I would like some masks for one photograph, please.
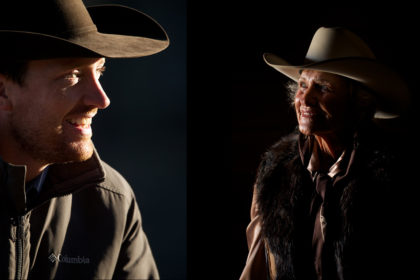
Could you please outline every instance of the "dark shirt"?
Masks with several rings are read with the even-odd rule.
[[[47,175],[49,166],[48,168],[47,166],[42,172],[42,173],[35,178],[30,181],[26,183],[26,195],[27,205],[33,205],[35,202],[38,196],[41,191]]]

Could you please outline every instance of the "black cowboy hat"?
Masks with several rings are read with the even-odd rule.
[[[143,13],[134,9],[119,5],[103,5],[86,7],[81,0],[64,0],[20,1],[10,0],[5,3],[0,4],[1,13],[0,20],[0,58],[25,59],[38,59],[79,56],[84,57],[102,57],[117,58],[140,57],[150,55],[161,51],[169,45],[169,40],[165,31],[155,20]]]

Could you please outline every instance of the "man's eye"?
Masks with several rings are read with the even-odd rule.
[[[103,66],[101,67],[96,70],[98,77],[103,76],[104,73],[106,68],[107,67]]]
[[[72,86],[75,85],[80,82],[81,77],[81,73],[78,71],[72,71],[72,72],[64,76],[64,80]]]
[[[81,75],[79,71],[74,71],[70,73],[64,76],[66,77],[63,78],[71,80],[78,79],[79,79]]]
[[[104,66],[101,67],[96,70],[100,73],[101,73],[102,76],[104,72],[105,72],[106,68],[105,66]]]

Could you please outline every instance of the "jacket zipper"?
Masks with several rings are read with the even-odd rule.
[[[19,280],[22,279],[23,261],[23,249],[24,229],[24,216],[18,216],[17,219],[16,241],[16,278],[14,278]]]

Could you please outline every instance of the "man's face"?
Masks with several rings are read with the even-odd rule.
[[[295,107],[300,131],[306,135],[315,135],[320,136],[331,133],[335,133],[344,128],[347,124],[350,114],[350,89],[348,81],[344,78],[340,76],[328,73],[312,70],[304,70],[301,75],[298,82],[298,89],[295,98]]]
[[[104,68],[105,59],[101,58],[66,58],[64,59],[54,59],[30,61],[25,76],[23,86],[10,81],[7,85],[7,93],[12,106],[8,116],[8,128],[14,141],[18,143],[22,149],[20,152],[25,153],[34,159],[48,164],[52,163],[76,161],[82,161],[90,158],[93,152],[91,122],[98,110],[106,108],[110,102],[98,81]]]

